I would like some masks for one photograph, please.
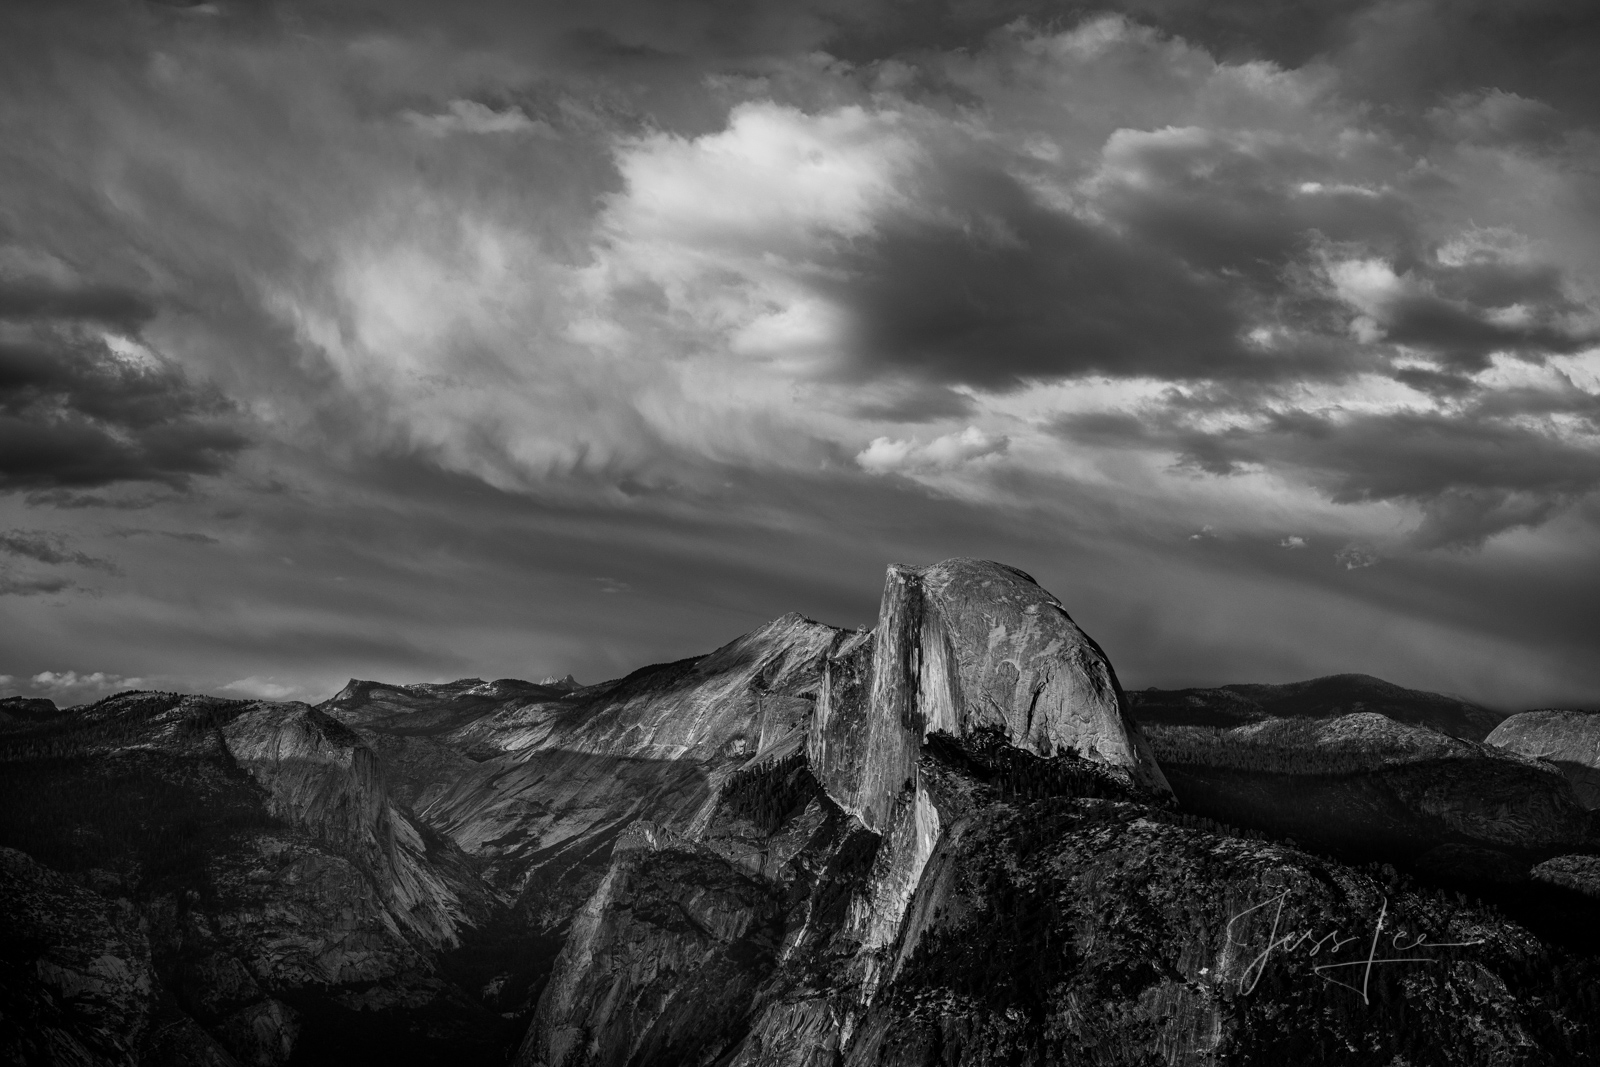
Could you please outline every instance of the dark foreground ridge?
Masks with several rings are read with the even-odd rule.
[[[1130,703],[1104,653],[1028,575],[988,561],[952,560],[928,568],[890,567],[876,628],[852,633],[789,614],[711,653],[585,688],[570,679],[399,686],[357,680],[321,706],[130,692],[78,709],[0,707],[0,1062],[98,1065],[823,1065],[1600,1064],[1600,853],[1587,794],[1574,788],[1586,722],[1531,722],[1497,739],[1390,714],[1399,688],[1357,676],[1189,693],[1230,696],[1234,719],[1149,717],[1148,691]],[[1525,751],[1547,742],[1562,753],[1556,762]]]

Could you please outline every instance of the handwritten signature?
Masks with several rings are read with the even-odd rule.
[[[1372,968],[1379,965],[1436,962],[1437,956],[1388,956],[1387,951],[1410,952],[1425,948],[1467,947],[1484,943],[1482,939],[1459,942],[1429,942],[1423,934],[1404,944],[1407,934],[1393,933],[1380,958],[1380,943],[1388,919],[1387,900],[1385,896],[1364,959],[1319,963],[1312,966],[1312,972],[1325,981],[1350,989],[1359,994],[1363,1002],[1369,1004],[1368,991]],[[1319,937],[1314,930],[1292,930],[1279,935],[1285,900],[1291,891],[1285,888],[1281,893],[1233,916],[1226,927],[1227,945],[1248,948],[1250,943],[1234,939],[1235,925],[1252,914],[1276,904],[1270,935],[1265,947],[1252,960],[1238,980],[1241,993],[1249,993],[1255,988],[1274,952],[1291,953],[1302,951],[1306,957],[1317,957],[1327,948],[1329,957],[1359,939],[1359,934],[1341,938],[1339,928]],[[1329,972],[1361,967],[1360,985],[1331,976]]]

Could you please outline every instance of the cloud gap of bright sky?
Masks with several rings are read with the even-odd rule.
[[[708,650],[789,609],[850,627],[873,618],[884,565],[967,555],[1000,559],[1034,574],[1108,650],[1126,687],[1281,681],[1355,670],[1508,708],[1600,702],[1600,19],[1586,3],[1326,0],[1263,13],[1260,3],[649,2],[567,4],[83,0],[6,6],[0,28],[0,672],[5,690],[77,702],[129,685],[322,700],[351,675],[399,681],[573,673],[585,682]]]

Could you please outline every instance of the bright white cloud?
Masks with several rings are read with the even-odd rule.
[[[74,671],[54,672],[46,670],[34,675],[30,680],[35,688],[53,694],[73,695],[86,692],[136,689],[145,684],[144,678],[127,677],[98,671],[81,675]]]
[[[876,438],[856,456],[856,461],[865,470],[875,474],[896,473],[917,473],[955,469],[976,460],[1005,453],[1009,445],[1008,437],[989,434],[972,425],[964,430],[940,436],[924,443],[911,439]]]
[[[236,693],[242,696],[266,700],[283,700],[300,694],[303,690],[298,686],[278,683],[271,677],[251,676],[225,684],[221,688],[222,692]]]
[[[1363,258],[1329,261],[1324,268],[1337,297],[1372,319],[1380,319],[1385,315],[1390,304],[1406,292],[1406,283],[1393,269],[1389,263],[1379,258]]]

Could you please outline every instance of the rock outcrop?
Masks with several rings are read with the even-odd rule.
[[[1486,743],[1523,756],[1547,760],[1559,767],[1572,783],[1581,802],[1589,809],[1600,809],[1600,712],[1549,709],[1523,712],[1509,717],[1487,736]]]

